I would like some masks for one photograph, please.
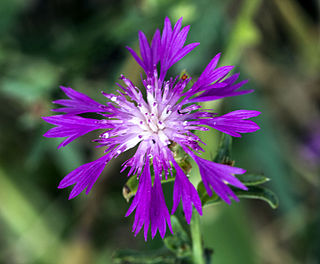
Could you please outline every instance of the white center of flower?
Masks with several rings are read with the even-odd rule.
[[[166,120],[170,115],[172,111],[169,110],[170,106],[165,107],[160,113],[159,106],[152,95],[148,92],[148,104],[144,105],[140,104],[137,106],[140,111],[142,115],[140,117],[134,118],[135,123],[138,124],[141,132],[139,135],[139,138],[150,139],[150,137],[155,144],[159,139],[165,146],[171,143],[165,132],[166,124]]]

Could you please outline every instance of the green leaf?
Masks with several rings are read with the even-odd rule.
[[[178,218],[172,214],[171,218],[171,222],[173,231],[173,235],[168,236],[167,235],[163,241],[166,247],[171,251],[179,258],[183,258],[191,256],[191,242],[189,237],[187,233],[180,223]]]
[[[215,159],[214,157],[214,162],[227,164],[231,163],[230,165],[233,163],[230,157],[231,156],[232,138],[232,137],[226,134],[222,134],[221,136],[219,145],[217,153]]]
[[[168,264],[172,264],[179,263],[176,258],[169,250],[165,249],[161,249],[161,250],[150,252],[141,252],[130,250],[120,250],[115,252],[113,256],[113,263],[116,264]]]
[[[138,180],[136,176],[134,175],[129,178],[123,187],[122,192],[123,196],[126,200],[128,203],[132,197],[136,194],[138,186]]]
[[[213,195],[211,197],[208,195],[206,190],[202,181],[198,184],[197,190],[203,207],[204,206],[208,204],[211,204],[216,203],[221,201],[221,200],[218,195],[214,192],[213,191]]]
[[[235,195],[240,198],[255,199],[259,199],[264,201],[268,203],[272,209],[276,209],[277,208],[279,203],[278,200],[277,196],[269,189],[264,187],[253,186],[249,186],[248,190],[246,191],[232,187],[230,186]],[[218,194],[213,193],[211,197],[208,195],[202,182],[201,181],[198,185],[197,189],[203,206],[204,206],[217,203],[222,202],[221,198],[216,195]]]
[[[264,201],[268,203],[272,209],[276,209],[278,207],[279,203],[277,196],[269,189],[264,187],[252,186],[250,186],[247,191],[242,190],[238,189],[232,188],[235,194],[240,198],[255,199],[259,199]]]
[[[190,163],[190,156],[185,153],[181,146],[176,143],[172,143],[169,147],[174,154],[175,159],[176,161],[186,174],[189,174],[191,170],[192,167]],[[173,175],[175,175],[175,171],[173,167]]]
[[[244,174],[243,175],[239,175],[235,176],[245,185],[248,186],[252,186],[262,184],[271,180],[264,175],[260,174]]]
[[[173,231],[173,235],[166,236],[163,240],[164,244],[167,247],[156,251],[141,252],[130,250],[120,250],[115,252],[113,256],[113,260],[115,264],[172,264],[185,263],[183,264],[191,263],[191,242],[187,232],[182,226],[178,218],[174,214],[171,218],[171,222]]]

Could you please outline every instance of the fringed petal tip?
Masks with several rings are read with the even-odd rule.
[[[243,186],[242,188],[237,187],[240,189],[245,190],[243,191],[248,191],[248,187],[244,185]]]
[[[156,174],[153,187],[151,181],[151,175],[150,171],[149,160],[147,159],[146,163],[142,172],[140,176],[138,188],[137,192],[126,214],[128,217],[135,209],[135,217],[133,225],[133,231],[135,236],[139,233],[144,225],[144,237],[146,241],[147,239],[149,227],[151,232],[151,238],[153,239],[158,231],[161,237],[164,238],[166,231],[167,225],[172,234],[172,229],[171,224],[170,215],[167,208],[164,197],[160,180],[160,176]]]
[[[70,200],[76,197],[78,194],[74,193],[71,192],[68,198],[68,200]]]
[[[75,115],[85,113],[95,112],[97,113],[106,112],[107,110],[104,105],[101,104],[97,102],[90,97],[83,93],[77,91],[69,87],[60,86],[60,88],[65,94],[65,95],[70,98],[65,99],[61,99],[55,100],[52,103],[64,106],[59,109],[53,109],[50,111],[59,112],[64,112],[66,116],[67,115]]]
[[[226,114],[221,116],[216,116],[209,119],[198,120],[199,124],[207,125],[222,132],[230,135],[234,137],[241,137],[241,133],[251,133],[256,131],[261,128],[254,122],[250,120],[245,120],[259,115],[260,113],[259,111],[247,110],[238,110]]]
[[[255,117],[261,115],[259,114],[263,114],[259,111],[253,110],[247,110],[245,111],[250,111],[251,113],[251,117]]]
[[[127,49],[131,54],[137,62],[143,69],[147,76],[152,76],[154,64],[157,65],[160,60],[160,80],[164,80],[166,73],[170,67],[181,59],[197,46],[201,43],[192,43],[184,46],[188,33],[190,26],[187,26],[181,29],[183,17],[179,18],[172,30],[172,25],[170,20],[167,16],[164,21],[164,25],[162,33],[157,29],[154,34],[152,41],[151,40],[150,44],[145,35],[141,30],[138,34],[139,36],[140,56],[131,48],[127,46]]]
[[[62,181],[64,180],[60,181],[60,182],[57,188],[59,189],[63,189],[69,186],[70,185],[65,185]]]
[[[48,123],[51,123],[52,125],[52,120],[51,122],[52,117],[50,116],[42,116],[41,119]]]
[[[71,87],[67,87],[60,85],[59,88],[65,93],[66,93],[71,89],[72,91],[72,88]]]
[[[212,190],[224,201],[229,204],[231,203],[231,198],[238,202],[239,200],[232,190],[229,185],[239,188],[243,190],[247,190],[247,188],[239,179],[234,176],[234,174],[242,174],[246,172],[244,169],[223,164],[213,162],[213,161],[206,160],[197,156],[190,151],[187,151],[190,155],[196,162],[199,168],[201,177],[206,190],[209,196],[212,196],[213,194]]]
[[[84,164],[74,170],[62,179],[58,186],[58,189],[62,189],[70,186],[75,185],[69,195],[69,200],[75,197],[80,194],[83,190],[87,188],[86,193],[87,195],[102,172],[105,166],[108,159],[108,154],[98,159],[89,163]]]
[[[173,202],[173,207],[171,213],[172,214],[175,212],[181,200],[182,201],[182,205],[186,220],[189,225],[190,223],[193,212],[193,205],[201,216],[202,214],[202,207],[200,198],[197,191],[193,185],[189,180],[183,171],[172,156],[171,160],[173,165],[176,170],[176,176],[174,185]]]

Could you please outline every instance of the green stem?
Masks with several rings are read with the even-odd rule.
[[[200,227],[200,216],[194,209],[190,225],[191,234],[192,242],[193,262],[195,264],[205,264],[204,253],[203,247],[202,244],[202,239]]]

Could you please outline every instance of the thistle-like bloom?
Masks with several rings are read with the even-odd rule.
[[[236,83],[239,73],[226,78],[233,66],[216,67],[220,57],[220,53],[212,59],[198,79],[191,85],[191,78],[185,75],[173,78],[166,78],[167,70],[195,48],[199,43],[184,44],[190,27],[181,28],[182,17],[172,28],[170,20],[166,17],[163,32],[157,29],[150,44],[143,32],[139,32],[140,56],[128,46],[127,48],[137,62],[143,69],[146,75],[142,82],[147,94],[143,96],[142,90],[125,77],[121,76],[122,84],[117,84],[120,89],[114,94],[101,92],[107,99],[106,104],[100,104],[89,97],[70,88],[60,87],[69,98],[53,102],[64,107],[52,111],[64,112],[65,114],[42,118],[47,122],[56,125],[45,134],[46,137],[66,137],[59,147],[65,146],[80,136],[97,129],[103,130],[98,139],[94,140],[100,146],[105,147],[105,155],[97,160],[81,166],[70,173],[60,182],[59,189],[74,185],[69,197],[73,198],[84,190],[88,193],[108,162],[129,149],[136,148],[135,154],[123,164],[123,170],[129,168],[128,176],[135,175],[139,178],[138,190],[126,215],[130,215],[135,210],[133,229],[136,235],[144,225],[145,240],[150,226],[153,238],[159,229],[160,236],[164,237],[167,225],[172,233],[169,213],[162,190],[161,181],[170,177],[175,176],[172,213],[174,213],[181,201],[187,222],[190,223],[193,206],[202,215],[201,201],[195,188],[190,182],[186,174],[176,161],[170,145],[176,142],[198,164],[203,183],[209,195],[214,191],[227,203],[231,202],[230,198],[238,200],[229,185],[245,190],[247,188],[233,175],[245,173],[243,169],[215,163],[199,157],[203,151],[200,145],[201,140],[193,131],[207,131],[210,127],[239,138],[241,133],[253,132],[260,128],[255,123],[246,119],[259,115],[258,111],[239,110],[221,116],[201,107],[198,103],[252,92],[252,90],[238,90],[246,81]],[[101,119],[96,119],[81,117],[85,113],[95,113],[100,115]],[[173,167],[176,175],[172,175]]]

